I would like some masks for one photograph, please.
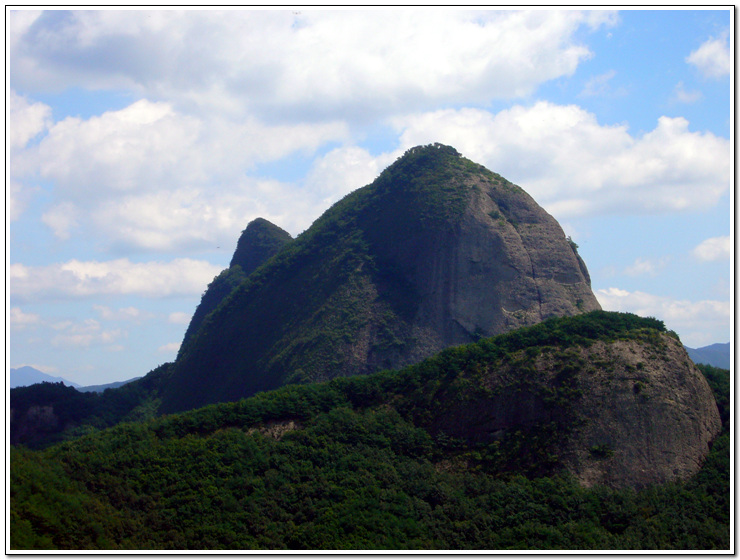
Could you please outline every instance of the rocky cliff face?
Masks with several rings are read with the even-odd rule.
[[[581,409],[583,427],[575,434],[567,450],[566,466],[586,485],[603,484],[615,487],[629,486],[640,487],[678,479],[686,479],[698,471],[709,450],[709,446],[719,432],[721,425],[716,403],[708,384],[677,340],[664,335],[660,346],[620,341],[610,344],[596,344],[591,348],[582,350],[583,359],[591,363],[603,364],[601,368],[582,375],[579,380],[583,390]]]
[[[217,305],[205,306],[189,329],[163,400],[163,411],[175,411],[223,400],[232,400],[287,383],[316,381],[398,367],[414,363],[452,345],[469,342],[552,317],[599,309],[584,264],[558,224],[520,188],[460,155],[452,148],[436,144],[412,149],[381,174],[375,182],[349,195],[330,209],[302,235],[282,248],[269,262],[242,279],[232,275],[213,284],[228,285]],[[238,248],[233,261],[240,261],[245,252]]]
[[[520,188],[500,178],[482,175],[467,176],[464,181],[469,194],[464,210],[452,227],[431,231],[420,231],[415,235],[403,237],[386,250],[394,265],[404,269],[408,281],[418,292],[420,303],[413,322],[438,349],[536,323],[552,316],[566,316],[601,309],[590,288],[590,279],[584,265],[557,222]]]
[[[431,423],[431,432],[441,432],[479,444],[501,443],[502,449],[514,449],[516,461],[531,462],[525,467],[535,474],[549,474],[555,464],[570,472],[585,486],[601,485],[638,488],[669,481],[687,479],[698,471],[721,427],[716,403],[706,379],[691,361],[679,341],[665,333],[640,339],[601,341],[565,349],[547,348],[512,355],[501,364],[494,364],[478,378],[486,388],[485,397],[473,391],[465,398],[464,406],[449,404]],[[532,470],[532,449],[541,455],[538,464],[542,471]]]

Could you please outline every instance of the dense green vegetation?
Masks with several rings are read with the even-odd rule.
[[[354,364],[349,350],[365,327],[383,317],[383,326],[373,333],[375,348],[390,353],[408,343],[411,330],[406,322],[411,319],[420,300],[408,280],[409,253],[419,248],[403,246],[421,230],[429,233],[450,231],[464,210],[471,193],[470,173],[497,177],[463,157],[451,147],[434,145],[412,149],[385,170],[372,184],[351,193],[327,210],[308,230],[283,247],[268,263],[234,284],[226,278],[216,280],[201,304],[209,313],[193,322],[198,328],[190,328],[173,369],[173,384],[163,393],[162,410],[168,412],[186,410],[211,402],[234,400],[290,382],[322,381],[332,376],[367,373],[392,366],[390,362]],[[218,383],[213,383],[211,375],[218,375]]]
[[[158,407],[161,388],[168,376],[172,363],[165,363],[142,378],[114,389],[107,389],[101,393],[93,392],[81,392],[62,383],[44,383],[10,389],[10,402],[14,417],[11,423],[10,435],[12,444],[21,444],[33,448],[40,448],[96,430],[113,426],[123,421],[137,421],[155,417]],[[53,422],[26,422],[29,409],[35,407],[51,407],[53,411]]]
[[[568,346],[620,339],[655,340],[665,329],[660,321],[623,314],[598,312],[576,317],[558,319],[445,352],[414,367],[316,384],[288,386],[236,402],[213,405],[185,413],[120,425],[36,452],[14,447],[11,453],[10,545],[14,549],[462,549],[727,549],[729,545],[729,371],[702,368],[716,394],[724,428],[702,470],[688,482],[650,487],[640,491],[582,487],[555,468],[548,476],[522,476],[522,463],[510,469],[484,446],[430,428],[439,409],[436,397],[453,400],[475,393],[475,368],[546,348],[565,357]]]
[[[247,228],[243,231],[239,239],[229,267],[221,272],[209,285],[203,295],[200,303],[196,309],[184,337],[185,342],[197,332],[205,318],[218,307],[220,303],[230,295],[250,274],[276,254],[287,244],[292,241],[291,235],[263,218],[257,218],[248,224]]]

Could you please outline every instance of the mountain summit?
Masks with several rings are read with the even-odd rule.
[[[196,333],[204,319],[240,284],[254,271],[292,240],[290,234],[263,218],[257,218],[248,224],[238,240],[237,247],[231,261],[230,266],[217,276],[209,286],[192,318],[185,335],[185,342]]]
[[[521,188],[462,156],[452,147],[435,144],[410,149],[369,185],[355,191],[330,208],[308,230],[292,241],[287,234],[271,237],[275,242],[265,254],[255,250],[261,237],[242,235],[230,267],[214,280],[194,316],[163,395],[161,412],[170,412],[243,397],[288,383],[304,383],[398,367],[422,360],[447,347],[473,341],[558,316],[569,316],[601,308],[590,289],[590,277],[574,245],[564,234],[558,223]],[[260,253],[255,265],[243,269],[242,256]],[[261,219],[255,227],[273,232],[280,229]]]

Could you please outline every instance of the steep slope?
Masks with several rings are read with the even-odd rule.
[[[282,249],[286,244],[293,240],[290,234],[263,218],[257,218],[248,224],[238,240],[237,246],[229,267],[220,273],[209,285],[201,300],[192,318],[185,335],[184,339],[187,340],[195,334],[205,318],[209,314],[240,284],[254,271]]]
[[[559,318],[446,351],[406,369],[279,389],[233,403],[223,403],[142,423],[123,424],[37,453],[14,449],[11,458],[10,540],[14,548],[349,549],[501,549],[687,549],[726,548],[729,543],[730,496],[729,421],[721,438],[709,447],[720,428],[720,413],[709,386],[672,333],[657,320],[600,311],[568,318]],[[729,372],[717,373],[722,416],[729,419]],[[703,469],[685,484],[652,485],[687,480],[706,462]]]
[[[310,382],[413,364],[451,345],[469,342],[546,319],[598,309],[584,264],[556,221],[519,187],[463,157],[452,148],[438,144],[410,149],[368,186],[353,192],[327,211],[317,222],[241,283],[207,315],[194,334],[190,329],[163,396],[162,411],[187,410],[211,402],[233,400],[292,382]]]

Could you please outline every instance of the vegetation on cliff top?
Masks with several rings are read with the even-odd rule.
[[[239,402],[212,405],[190,412],[118,426],[37,452],[13,448],[11,455],[11,547],[17,549],[498,549],[725,549],[729,547],[729,426],[727,422],[701,472],[685,483],[671,483],[638,491],[583,488],[563,473],[526,478],[477,445],[424,428],[435,411],[433,396],[444,386],[448,398],[469,393],[459,374],[526,349],[558,348],[619,339],[655,340],[665,329],[660,321],[623,314],[597,312],[586,315],[554,320],[448,351],[405,370],[277,389]],[[729,415],[729,371],[702,368],[714,388],[722,419]]]

